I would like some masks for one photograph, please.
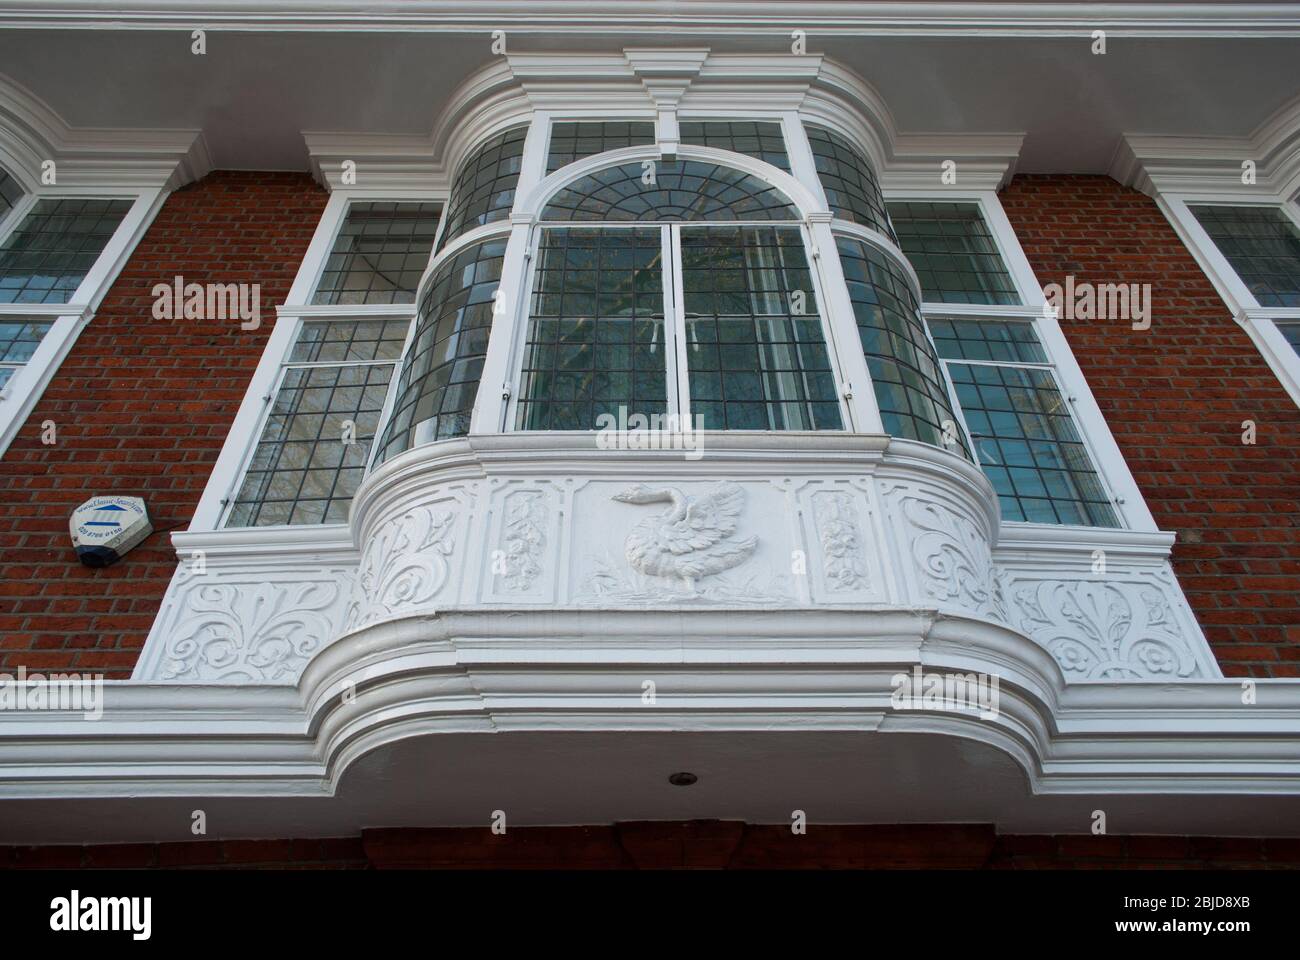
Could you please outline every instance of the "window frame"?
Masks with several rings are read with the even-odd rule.
[[[661,278],[663,286],[666,402],[664,413],[669,416],[691,415],[690,380],[680,233],[683,227],[698,228],[773,227],[799,231],[818,310],[818,318],[831,366],[830,371],[836,387],[836,402],[840,412],[841,428],[815,432],[836,433],[852,432],[854,420],[850,405],[840,388],[845,379],[830,321],[830,311],[811,233],[805,219],[785,221],[640,221],[600,222],[576,221],[540,221],[532,225],[528,241],[528,253],[524,287],[525,302],[517,313],[519,320],[513,331],[509,365],[511,383],[517,385],[503,406],[501,432],[546,434],[569,431],[528,430],[518,427],[518,407],[524,392],[523,366],[532,316],[531,309],[540,244],[544,231],[552,229],[659,229],[665,264]]]
[[[1055,310],[1049,303],[995,191],[975,189],[884,189],[885,202],[918,201],[976,204],[1021,301],[1018,305],[948,303],[922,300],[920,308],[931,343],[930,319],[995,320],[1030,322],[1049,361],[1044,365],[1051,373],[1061,394],[1071,403],[1071,416],[1118,520],[1119,527],[1102,527],[1007,520],[1000,521],[1013,530],[1055,531],[1068,537],[1071,530],[1102,534],[1158,530],[1154,520],[1062,330]],[[960,426],[970,443],[976,466],[982,467],[947,367],[952,360],[939,358]]]
[[[102,301],[170,192],[164,187],[138,188],[46,185],[33,181],[27,170],[6,163],[5,169],[25,193],[5,218],[0,218],[0,243],[6,240],[41,200],[94,199],[130,201],[130,206],[81,282],[65,303],[0,303],[0,317],[51,322],[51,326],[29,360],[20,366],[0,390],[0,457],[6,452],[74,345],[81,331],[89,324]]]
[[[300,365],[288,360],[306,321],[349,321],[375,319],[406,319],[407,328],[400,356],[391,362],[394,368],[377,426],[376,438],[381,435],[388,419],[401,366],[410,347],[418,301],[407,304],[315,304],[311,302],[352,202],[434,202],[440,205],[439,222],[434,241],[435,249],[445,229],[446,189],[379,188],[334,190],[328,199],[289,292],[277,310],[276,320],[189,527],[191,531],[219,531],[243,537],[266,534],[284,536],[286,532],[317,531],[316,537],[330,538],[347,529],[347,522],[230,527],[226,525],[288,368]],[[372,469],[376,441],[366,455],[366,474]],[[421,279],[429,273],[427,263]]]
[[[1300,354],[1291,346],[1278,326],[1278,322],[1300,322],[1300,307],[1282,307],[1262,306],[1191,210],[1191,206],[1271,207],[1280,210],[1300,231],[1300,198],[1290,198],[1280,195],[1242,195],[1169,192],[1160,194],[1157,201],[1171,224],[1232,313],[1235,320],[1245,331],[1293,401],[1300,406]]]

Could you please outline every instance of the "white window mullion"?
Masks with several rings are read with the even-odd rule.
[[[683,424],[689,422],[685,418],[692,416],[690,393],[688,352],[691,338],[687,328],[689,321],[686,310],[681,248],[680,225],[666,225],[661,227],[663,243],[665,361],[667,370],[669,413],[679,415]]]

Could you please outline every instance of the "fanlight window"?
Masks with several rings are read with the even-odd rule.
[[[710,162],[691,160],[668,162],[646,160],[606,168],[579,179],[556,194],[542,212],[542,221],[625,222],[727,221],[796,221],[800,217],[792,202],[773,186],[744,172]]]

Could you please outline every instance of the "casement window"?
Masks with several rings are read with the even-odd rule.
[[[305,297],[295,288],[278,321],[292,327],[292,339],[277,368],[255,442],[248,452],[226,506],[225,527],[247,527],[343,523],[367,467],[398,362],[403,353],[415,311],[414,298],[438,232],[440,204],[426,201],[340,199],[336,225],[326,254],[316,262],[305,263],[301,273],[315,276]]]
[[[1300,404],[1300,355],[1295,346],[1300,325],[1300,210],[1293,201],[1224,199],[1201,196],[1165,195],[1160,199],[1166,213],[1293,400]]]
[[[0,453],[7,447],[105,291],[110,281],[162,197],[162,191],[153,189],[128,196],[64,192],[44,187],[25,188],[18,178],[0,168]]]
[[[926,299],[922,307],[937,354],[947,373],[975,456],[996,491],[1004,521],[1101,527],[1122,527],[1116,499],[1097,465],[1093,441],[1081,428],[1075,405],[1086,390],[1076,372],[1070,389],[1063,388],[1057,363],[1045,341],[1043,311],[1030,309],[1025,289],[1019,288],[996,241],[981,202],[919,199],[890,202],[888,208],[900,245],[917,272]],[[1098,417],[1094,417],[1097,433],[1105,432]],[[1052,319],[1054,339],[1064,349]]]

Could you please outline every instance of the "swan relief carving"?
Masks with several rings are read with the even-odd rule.
[[[632,567],[644,574],[688,581],[736,567],[754,553],[758,542],[756,537],[738,538],[734,536],[743,504],[744,490],[735,483],[722,482],[703,495],[691,497],[672,487],[655,487],[639,484],[614,495],[611,499],[628,504],[668,503],[667,509],[636,524],[625,540],[626,557]]]

